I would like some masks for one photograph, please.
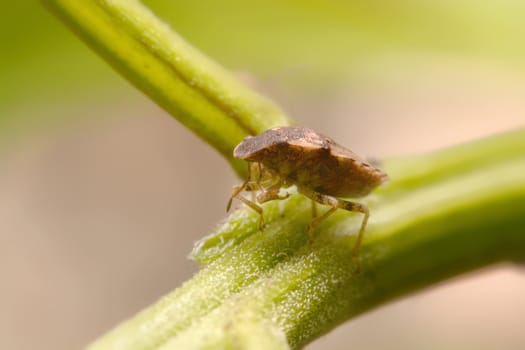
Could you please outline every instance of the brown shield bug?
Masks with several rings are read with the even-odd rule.
[[[353,255],[357,256],[369,215],[369,210],[366,205],[346,200],[340,198],[365,196],[387,179],[387,175],[351,151],[339,145],[331,139],[305,127],[275,127],[255,136],[247,136],[234,150],[234,157],[250,162],[248,178],[240,185],[235,187],[227,206],[228,211],[234,198],[238,199],[260,214],[260,229],[263,221],[262,208],[258,205],[270,200],[287,198],[289,195],[280,195],[280,189],[295,185],[300,193],[312,199],[314,217],[309,226],[309,239],[313,241],[313,230],[315,226],[339,209],[363,213],[364,217],[353,250]],[[318,217],[315,212],[315,202],[332,207]],[[240,195],[243,190],[259,193],[250,200]]]

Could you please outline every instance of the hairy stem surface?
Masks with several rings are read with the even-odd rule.
[[[267,224],[261,233],[257,227],[257,215],[247,208],[240,208],[227,219],[218,231],[198,243],[193,253],[194,259],[207,264],[196,276],[149,308],[116,328],[93,344],[91,349],[173,349],[238,348],[231,344],[246,338],[248,330],[255,337],[269,337],[285,348],[286,343],[293,349],[299,348],[343,322],[393,299],[398,298],[464,272],[501,262],[525,261],[525,130],[422,156],[388,160],[383,164],[392,181],[365,200],[372,212],[360,254],[361,273],[356,273],[351,253],[361,218],[359,214],[339,211],[317,228],[317,238],[313,244],[308,244],[307,231],[311,216],[309,199],[297,194],[286,200],[270,202],[263,206]],[[407,171],[409,164],[416,164],[416,159],[427,159],[415,173]],[[488,145],[497,154],[484,158]]]

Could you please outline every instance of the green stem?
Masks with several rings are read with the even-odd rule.
[[[424,156],[385,161],[385,170],[393,175],[391,182],[366,200],[371,209],[371,217],[360,254],[361,272],[356,274],[351,252],[361,216],[340,211],[318,227],[318,236],[314,244],[308,244],[307,227],[310,220],[310,202],[300,195],[295,195],[286,201],[266,203],[264,207],[267,224],[262,233],[257,230],[257,216],[248,209],[242,208],[236,211],[217,232],[199,243],[193,257],[209,264],[189,281],[156,304],[121,325],[93,344],[91,349],[197,349],[214,348],[233,349],[232,342],[242,342],[248,328],[254,338],[273,335],[273,341],[281,347],[283,336],[292,349],[299,348],[341,323],[381,304],[465,272],[499,262],[525,261],[525,130],[515,132]],[[424,158],[432,160],[419,177],[408,171],[405,165]],[[489,145],[496,152],[490,157],[483,157]]]
[[[139,2],[132,0],[43,0],[47,7],[60,17],[72,30],[128,80],[138,88],[148,95],[164,109],[220,152],[232,165],[235,170],[241,175],[245,173],[245,166],[232,156],[232,150],[246,135],[259,133],[273,126],[289,124],[287,118],[273,103],[244,86],[227,71],[193,47],[177,34]]]

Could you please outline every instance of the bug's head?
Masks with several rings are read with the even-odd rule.
[[[255,162],[264,162],[267,158],[268,154],[275,151],[275,147],[284,142],[286,142],[287,138],[286,132],[288,128],[286,127],[276,127],[269,129],[258,135],[254,136],[248,136],[240,143],[236,147],[233,152],[234,157],[248,161]]]
[[[270,157],[273,158],[281,156],[286,153],[289,147],[295,147],[303,150],[322,147],[325,142],[324,138],[310,129],[299,127],[280,126],[269,129],[256,136],[247,136],[234,150],[234,157],[248,161],[265,163],[271,161]]]
[[[257,161],[261,152],[263,147],[261,147],[260,141],[257,137],[253,136],[246,136],[243,141],[236,146],[233,152],[234,157],[248,161]]]

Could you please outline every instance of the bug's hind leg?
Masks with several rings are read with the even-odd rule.
[[[313,191],[308,191],[302,190],[301,192],[308,197],[315,201],[332,207],[326,212],[324,214],[313,219],[309,227],[309,235],[311,239],[313,235],[313,227],[325,219],[338,209],[343,209],[348,211],[359,212],[365,215],[364,216],[352,251],[352,256],[356,264],[356,269],[358,272],[359,268],[357,259],[359,254],[359,250],[367,223],[369,216],[369,210],[367,206],[363,204],[340,199]]]
[[[321,222],[327,218],[337,210],[337,207],[333,207],[331,208],[321,215],[314,218],[312,220],[309,225],[308,231],[309,241],[311,244],[314,240],[314,228]]]

